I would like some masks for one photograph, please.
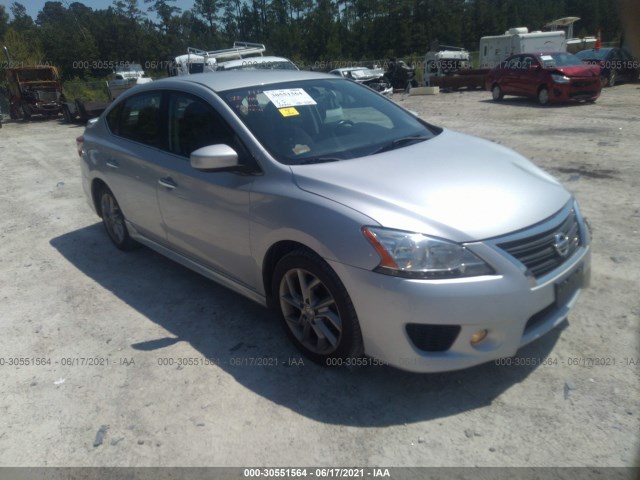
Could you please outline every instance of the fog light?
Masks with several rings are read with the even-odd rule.
[[[470,343],[473,347],[474,346],[478,344],[486,338],[488,334],[488,330],[484,329],[476,332],[471,336]]]

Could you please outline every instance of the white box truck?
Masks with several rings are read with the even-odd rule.
[[[509,29],[504,35],[482,37],[479,44],[480,49],[479,54],[480,68],[486,68],[490,69],[496,66],[511,55],[521,53],[526,53],[548,51],[566,51],[567,47],[565,35],[565,31],[553,31],[545,32],[539,31],[529,32],[526,27],[517,27]]]

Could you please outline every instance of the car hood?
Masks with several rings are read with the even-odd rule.
[[[384,77],[382,75],[374,74],[371,75],[365,75],[353,78],[355,81],[360,82],[366,81],[375,80],[383,78]]]
[[[468,242],[499,236],[522,229],[544,220],[559,211],[572,196],[552,177],[515,152],[485,140],[446,130],[435,138],[392,151],[367,157],[330,163],[295,166],[291,167],[297,185],[305,191],[322,196],[347,206],[371,218],[374,225],[422,233],[461,242]]]
[[[552,70],[560,72],[568,77],[582,77],[599,76],[600,72],[600,65],[586,65],[581,65],[561,67],[556,67]]]

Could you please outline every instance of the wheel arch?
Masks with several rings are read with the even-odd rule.
[[[304,250],[316,256],[321,259],[322,258],[316,251],[304,244],[296,241],[288,240],[282,240],[272,245],[267,251],[263,259],[262,266],[262,278],[267,306],[271,309],[275,307],[274,299],[272,295],[272,288],[273,276],[276,266],[281,259],[290,253],[297,250]]]
[[[104,188],[109,188],[103,180],[99,178],[93,178],[91,185],[91,198],[96,212],[100,218],[102,218],[102,214],[100,202],[98,197],[100,191]]]

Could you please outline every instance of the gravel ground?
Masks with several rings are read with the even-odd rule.
[[[113,248],[83,196],[75,139],[84,128],[48,120],[4,124],[0,132],[0,322],[0,466],[498,466],[638,466],[640,419],[640,298],[640,166],[640,84],[627,84],[604,90],[597,103],[543,108],[523,99],[509,98],[498,104],[491,101],[489,93],[477,91],[426,96],[393,95],[396,101],[438,125],[483,137],[517,150],[557,177],[577,196],[593,228],[592,283],[563,327],[524,348],[508,365],[488,364],[453,373],[416,375],[385,367],[355,369],[321,368],[302,358],[287,340],[270,312],[145,248],[127,254]]]

